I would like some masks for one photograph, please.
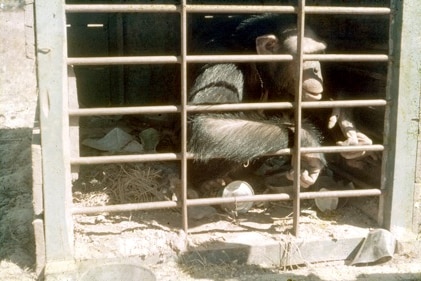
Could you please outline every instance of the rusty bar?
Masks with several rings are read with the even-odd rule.
[[[212,55],[193,55],[187,56],[187,61],[190,63],[223,62],[254,62],[277,61],[290,61],[293,59],[292,55],[284,54],[278,55]],[[315,60],[324,61],[337,61],[341,62],[354,61],[378,61],[380,62],[389,60],[389,56],[384,54],[303,54],[303,61],[311,61]]]
[[[145,114],[168,113],[178,113],[182,111],[181,106],[173,105],[166,106],[148,106],[126,107],[87,108],[69,109],[69,116],[73,117],[78,116],[118,115]],[[187,105],[185,109],[189,112],[208,112],[225,111],[248,110],[260,110],[283,109],[291,109],[294,107],[294,103],[286,102],[273,102],[269,103],[254,103],[232,104],[204,105]],[[328,101],[320,101],[302,102],[302,109],[323,108],[346,107],[387,106],[387,101],[382,99],[374,99],[372,100],[350,100]]]
[[[328,198],[335,197],[341,198],[346,197],[359,197],[374,196],[378,196],[382,195],[382,191],[380,189],[376,188],[372,188],[370,189],[348,190],[329,191],[325,191],[311,192],[302,193],[300,197],[302,199]]]
[[[348,152],[361,151],[383,151],[385,146],[381,145],[356,145],[354,146],[333,146],[311,147],[302,147],[301,150],[302,153],[317,153],[315,152],[328,153]]]
[[[209,205],[240,202],[254,202],[275,201],[279,201],[292,200],[294,196],[288,193],[280,193],[276,194],[265,194],[249,196],[229,197],[220,198],[222,197],[209,198],[189,199],[188,202],[188,206],[194,206]],[[369,189],[355,190],[322,191],[314,192],[302,192],[300,195],[300,199],[305,199],[305,200],[317,198],[330,197],[354,197],[375,196],[379,196],[383,193],[380,189],[374,188]]]
[[[339,107],[343,108],[348,107],[358,107],[379,106],[385,106],[387,105],[387,101],[383,99],[371,99],[367,100],[347,100],[325,101],[320,101],[302,102],[302,108],[304,109],[321,108],[330,108]]]
[[[294,107],[293,103],[287,102],[274,102],[270,103],[250,103],[230,104],[226,104],[204,105],[189,105],[186,109],[190,112],[208,112],[229,111],[235,111],[254,110],[258,110],[281,109],[291,109]]]
[[[164,161],[179,160],[181,159],[181,155],[177,153],[157,153],[155,154],[148,154],[126,155],[119,155],[101,156],[79,157],[73,157],[70,161],[71,165],[88,165],[100,164],[123,163],[143,162],[158,161]]]
[[[103,206],[83,207],[76,207],[72,208],[72,215],[83,214],[91,214],[109,212],[114,212],[133,211],[181,207],[176,201],[157,201],[159,202],[135,203]],[[190,199],[187,200],[187,206],[198,206],[211,205],[240,202],[256,202],[290,200],[294,197],[290,194],[286,193],[282,193],[278,194],[266,194],[250,196],[230,197],[220,198],[222,197],[212,198]],[[321,198],[336,197],[340,198],[345,197],[356,197],[379,196],[383,193],[380,189],[371,188],[373,189],[353,190],[325,191],[315,192],[304,192],[300,194],[300,199],[309,200],[307,199]]]
[[[300,200],[301,156],[301,143],[302,107],[301,108],[302,100],[303,66],[303,45],[305,25],[305,15],[304,11],[305,7],[305,0],[298,0],[297,23],[297,50],[295,60],[296,58],[297,71],[296,75],[297,79],[295,86],[295,103],[294,116],[295,124],[294,145],[292,153],[292,165],[295,172],[293,176],[293,229],[292,231],[295,236],[299,236],[300,207]]]
[[[210,112],[223,111],[246,110],[261,110],[284,109],[291,109],[295,107],[295,103],[287,102],[271,102],[267,103],[253,103],[231,104],[205,105],[189,105],[187,109],[190,112]],[[343,108],[348,107],[356,107],[379,106],[383,106],[387,105],[387,101],[383,99],[374,99],[370,100],[347,100],[325,101],[315,101],[301,102],[302,107],[303,109],[324,108],[335,108],[339,107]]]
[[[268,55],[249,54],[247,55],[190,55],[186,57],[188,63],[215,63],[222,62],[220,63],[235,62],[250,62],[281,61],[293,61],[293,56],[288,54]]]
[[[100,164],[123,163],[141,162],[160,161],[164,161],[181,160],[184,153],[187,160],[193,158],[193,154],[186,151],[181,154],[175,153],[141,154],[133,155],[123,155],[101,156],[79,157],[72,157],[70,163],[73,165],[89,165]],[[333,146],[311,147],[301,147],[299,151],[303,154],[308,153],[314,153],[318,152],[325,153],[353,152],[358,151],[384,151],[384,145],[361,145],[359,146]],[[268,154],[265,156],[284,155],[291,154],[291,149],[287,148]]]
[[[253,13],[251,14],[260,13],[297,13],[297,8],[293,6],[267,6],[255,5],[241,6],[241,7],[233,5],[188,5],[187,8],[189,12],[194,13]],[[306,6],[304,8],[304,12],[310,14],[358,14],[365,15],[369,14],[376,15],[387,15],[392,11],[388,8],[380,7],[369,7],[365,8],[361,7],[326,7]]]
[[[166,13],[175,12],[181,12],[183,7],[178,5],[164,4],[115,4],[111,5],[105,4],[69,4],[64,6],[67,13],[132,13],[136,12],[141,13],[151,12],[149,13],[168,12]],[[192,13],[253,13],[251,14],[268,12],[275,13],[295,13],[296,9],[292,6],[269,6],[247,5],[242,6],[226,5],[184,5],[187,12]]]
[[[178,56],[119,56],[115,57],[71,57],[67,58],[67,65],[119,65],[123,64],[127,65],[140,64],[172,64],[181,62],[181,58]],[[211,63],[244,62],[287,61],[292,61],[292,55],[190,55],[185,58],[188,63]],[[389,56],[382,54],[303,54],[303,61],[310,61],[314,60],[325,61],[336,61],[341,62],[354,61],[381,62],[389,60]]]
[[[67,13],[149,13],[161,13],[163,12],[170,13],[182,12],[182,7],[178,5],[166,4],[89,4],[69,4],[64,6]],[[242,6],[234,5],[184,5],[187,12],[192,13],[249,13],[253,14],[262,13],[296,13],[297,11],[296,7],[292,6],[278,6],[246,5]],[[304,9],[305,13],[312,14],[345,14],[378,15],[387,15],[391,13],[391,9],[383,7],[328,7],[306,6]]]
[[[67,58],[67,64],[70,65],[119,65],[126,64],[124,65],[143,64],[161,64],[180,63],[180,58],[177,56],[117,56],[115,57],[71,57]]]
[[[308,14],[344,14],[357,15],[355,14],[364,15],[388,15],[392,12],[390,8],[382,7],[326,7],[310,6],[306,6],[304,11]]]
[[[360,61],[377,62],[385,62],[389,61],[390,56],[383,54],[305,54],[303,59],[306,61],[311,61],[315,60],[322,61],[335,61],[340,62],[355,61],[362,62]]]
[[[130,64],[148,64],[181,63],[181,56],[118,56],[116,57],[71,57],[67,58],[67,65],[107,65]],[[186,61],[190,63],[232,62],[242,62],[246,61],[251,62],[274,61],[292,61],[292,55],[217,55],[193,55],[185,57]]]
[[[76,116],[117,115],[144,114],[167,113],[177,113],[181,112],[181,106],[171,105],[166,106],[149,106],[127,107],[86,108],[74,109],[69,109],[69,116],[75,117]],[[233,104],[203,105],[187,105],[185,109],[189,112],[208,112],[225,111],[248,110],[259,110],[282,109],[291,109],[294,107],[294,103],[286,102],[273,102],[269,103],[255,103]],[[323,108],[346,107],[387,106],[387,101],[382,99],[374,99],[372,100],[351,100],[329,101],[320,101],[302,102],[302,109]]]
[[[186,0],[182,0],[181,11],[180,17],[181,27],[181,66],[181,110],[181,157],[182,155],[181,164],[181,187],[182,191],[181,195],[182,209],[182,221],[183,229],[187,234],[188,230],[188,220],[187,197],[187,129],[187,87],[187,59],[186,61],[187,53],[187,21]]]
[[[159,4],[150,5],[144,4],[68,4],[64,6],[67,13],[136,13],[134,12],[143,13],[160,13],[167,12],[165,13],[175,12],[179,12],[180,9],[178,5],[164,4],[159,5]]]
[[[140,210],[149,210],[154,209],[171,208],[178,207],[177,202],[173,201],[161,201],[157,202],[138,203],[126,204],[121,204],[105,206],[81,207],[76,207],[72,208],[72,215],[81,214],[91,214],[109,212],[135,211]]]
[[[246,14],[247,13],[251,14],[266,13],[295,13],[297,9],[293,6],[273,6],[251,5],[244,5],[240,6],[236,5],[187,5],[187,11],[190,13],[235,13],[237,14],[242,13]]]
[[[69,116],[95,116],[116,115],[122,115],[141,114],[145,114],[168,113],[177,113],[181,111],[181,106],[167,105],[169,106],[148,106],[126,107],[116,107],[94,108],[89,108],[69,109]]]

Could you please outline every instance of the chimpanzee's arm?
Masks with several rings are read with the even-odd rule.
[[[238,103],[243,100],[244,76],[241,70],[235,64],[216,64],[218,65],[209,66],[196,78],[195,83],[190,91],[189,97],[191,104],[208,104],[231,103]]]
[[[237,112],[239,113],[213,114],[201,114],[195,117],[192,123],[192,133],[190,145],[190,150],[195,153],[195,158],[206,161],[214,157],[227,159],[238,162],[245,162],[259,156],[288,147],[289,137],[289,132],[283,121],[277,118],[266,120],[261,117],[257,114]]]

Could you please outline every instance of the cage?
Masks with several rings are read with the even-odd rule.
[[[63,266],[63,261],[78,266],[76,261],[108,258],[109,254],[99,253],[98,248],[105,247],[102,239],[88,238],[89,234],[109,233],[103,223],[116,226],[117,248],[109,247],[113,258],[154,255],[144,251],[152,242],[138,233],[133,237],[120,235],[129,228],[116,224],[122,220],[135,220],[134,229],[181,229],[186,235],[175,234],[178,240],[201,243],[207,247],[180,246],[176,251],[192,250],[207,253],[210,260],[219,251],[224,251],[227,262],[233,259],[278,265],[299,264],[303,253],[312,261],[346,258],[354,251],[367,229],[374,227],[386,228],[400,240],[416,232],[414,204],[416,193],[416,168],[420,89],[418,66],[417,37],[411,26],[416,23],[415,1],[372,0],[250,1],[86,1],[35,1],[38,69],[41,163],[42,179],[37,175],[35,211],[39,217],[35,222],[38,265],[45,268],[46,277],[72,271],[73,267]],[[210,112],[250,111],[249,110],[281,111],[290,110],[295,121],[294,145],[272,154],[251,177],[249,171],[229,176],[249,181],[255,191],[240,197],[221,197],[221,193],[214,192],[201,197],[191,189],[189,163],[195,157],[188,149],[189,121],[195,114]],[[271,61],[292,62],[297,66],[296,98],[288,101],[229,104],[195,105],[188,102],[188,92],[197,77],[194,73],[204,65],[225,63],[252,64]],[[212,39],[230,32],[230,24],[240,18],[268,13],[292,16],[297,24],[297,54],[256,55],[234,52],[213,46]],[[302,147],[300,129],[304,118],[326,116],[335,111],[353,116],[351,122],[373,142],[338,147],[336,134],[324,131],[326,140],[321,147]],[[359,224],[355,237],[341,236],[342,228],[322,232],[321,238],[312,241],[305,236],[315,229],[306,230],[300,222],[315,214],[313,199],[320,209],[326,208],[334,213],[344,205],[346,198],[360,198],[354,204],[362,208],[370,206],[368,214],[352,209],[343,209],[344,213],[354,211],[341,224]],[[324,90],[332,98],[319,101],[301,101],[303,62],[316,60],[322,63]],[[310,153],[325,153],[328,165],[312,189],[300,189],[300,173],[294,173],[292,181],[285,180],[285,169],[302,170],[300,157]],[[310,54],[303,52],[304,28],[310,25],[328,45],[324,54]],[[256,211],[243,214],[207,207],[224,204],[238,205],[245,202],[255,202]],[[199,233],[210,233],[226,227],[230,233],[220,235],[233,251],[228,254],[218,241],[207,241]],[[250,255],[250,240],[258,241],[271,232],[269,242],[263,245],[266,260]],[[296,254],[283,251],[285,238],[290,246],[293,239],[289,233],[303,241]],[[263,223],[266,229],[253,228],[253,224],[268,219],[266,213],[272,213],[270,223]],[[330,256],[316,253],[318,244],[332,249]],[[355,160],[339,154],[360,153],[366,156]],[[210,216],[215,229],[202,227]],[[93,248],[83,243],[83,239],[92,239]],[[253,230],[248,236],[240,236],[244,229]],[[285,214],[277,212],[285,206],[290,211]],[[109,133],[109,140],[97,141]],[[277,172],[261,171],[277,167]],[[148,185],[140,192],[135,189],[143,185]],[[322,240],[333,233],[334,239]],[[135,148],[126,148],[134,140]],[[323,126],[327,126],[328,119],[322,119]],[[280,207],[279,202],[291,202]],[[332,213],[322,213],[327,219]],[[315,225],[319,230],[327,225]],[[173,254],[164,249],[161,254]],[[150,141],[152,147],[144,149]]]

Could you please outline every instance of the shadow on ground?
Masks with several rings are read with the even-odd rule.
[[[0,236],[0,260],[8,260],[18,265],[23,268],[32,267],[35,261],[35,251],[34,236],[32,224],[33,217],[32,194],[31,142],[32,129],[28,128],[20,128],[18,129],[0,129]]]

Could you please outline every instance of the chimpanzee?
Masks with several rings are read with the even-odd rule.
[[[293,112],[266,112],[244,111],[242,112],[210,113],[201,113],[193,115],[191,119],[189,149],[196,156],[193,168],[197,170],[204,169],[201,174],[195,171],[193,181],[198,182],[207,176],[219,178],[241,164],[287,147],[293,146],[294,125]],[[265,101],[294,101],[296,74],[296,60],[286,62],[240,63],[223,63],[204,66],[194,82],[189,92],[189,104],[243,103]],[[265,14],[265,15],[252,16],[240,22],[229,36],[229,43],[224,43],[232,53],[255,54],[297,54],[297,29],[294,21],[284,15]],[[302,99],[306,101],[321,100],[323,89],[321,67],[319,61],[304,61],[303,69]],[[301,187],[308,187],[315,183],[326,162],[322,153],[302,154],[302,168],[300,181]],[[303,52],[307,54],[324,52],[326,44],[320,40],[310,28],[305,28],[303,44]],[[320,134],[310,122],[304,120],[301,127],[302,141],[301,145],[305,147],[320,147]],[[293,173],[291,169],[289,176]]]

